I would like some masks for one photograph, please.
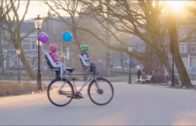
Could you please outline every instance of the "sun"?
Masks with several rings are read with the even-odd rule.
[[[177,13],[181,13],[184,12],[188,4],[191,4],[189,2],[191,1],[183,0],[166,0],[168,1],[164,1],[166,2],[166,6],[170,9],[171,9],[175,12]]]

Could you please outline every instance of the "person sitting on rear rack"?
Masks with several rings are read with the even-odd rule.
[[[81,52],[79,56],[80,58],[81,64],[82,62],[83,67],[91,69],[90,70],[91,73],[92,71],[95,75],[96,71],[96,66],[92,61],[91,63],[90,58],[88,52],[89,48],[88,45],[84,44],[81,44],[80,46],[80,50]]]
[[[62,79],[64,75],[64,66],[60,61],[56,53],[57,49],[58,49],[58,45],[54,43],[50,43],[52,44],[49,44],[48,48],[49,50],[49,54],[52,58],[55,63],[56,61],[57,66],[59,66],[60,70],[60,78]]]

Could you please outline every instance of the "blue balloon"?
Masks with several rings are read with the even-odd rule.
[[[63,34],[63,40],[66,42],[71,42],[72,38],[72,33],[68,31],[65,31]]]

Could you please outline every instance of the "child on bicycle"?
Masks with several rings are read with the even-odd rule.
[[[60,78],[62,79],[64,75],[64,66],[60,61],[58,57],[56,52],[58,48],[58,45],[54,43],[50,43],[52,44],[49,44],[48,48],[49,50],[49,54],[52,58],[55,63],[56,61],[56,66],[60,68]]]
[[[82,64],[83,66],[90,69],[90,72],[93,72],[95,75],[96,71],[96,65],[92,62],[90,60],[90,56],[89,58],[88,52],[89,48],[88,45],[84,44],[81,44],[80,46],[80,50],[81,52],[79,56]]]

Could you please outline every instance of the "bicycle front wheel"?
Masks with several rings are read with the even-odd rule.
[[[111,82],[103,78],[97,78],[96,81],[94,80],[91,82],[88,88],[88,94],[90,99],[94,104],[99,105],[105,105],[109,103],[112,99],[114,95],[114,90],[112,84],[110,83]]]
[[[74,90],[72,84],[67,80],[66,79],[62,80],[54,79],[56,80],[54,80],[48,85],[47,94],[49,101],[54,105],[59,106],[57,107],[62,107],[67,105],[71,102],[73,98]]]

